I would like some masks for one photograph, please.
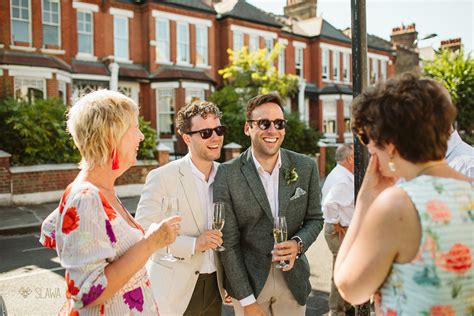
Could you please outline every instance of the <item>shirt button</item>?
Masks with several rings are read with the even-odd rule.
[[[199,273],[199,271],[195,271],[195,275],[198,275]]]

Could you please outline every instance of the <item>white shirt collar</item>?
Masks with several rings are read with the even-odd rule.
[[[258,161],[255,156],[253,150],[253,148],[251,148],[252,157],[257,170],[257,171],[262,172],[266,172],[262,166]],[[281,165],[281,154],[279,149],[278,154],[278,158],[275,166],[273,170],[272,171],[272,175],[275,168],[280,169]]]
[[[192,157],[191,153],[190,152],[183,158],[187,161],[191,168],[192,173],[199,179],[204,182],[206,182],[206,178],[204,174],[198,169],[191,159]],[[214,182],[215,174],[216,176],[217,167],[217,163],[213,161],[211,171],[207,183],[210,184]]]
[[[456,130],[454,130],[453,134],[452,132],[448,140],[446,156],[449,156],[450,154],[454,149],[454,148],[462,142],[462,140],[460,136]]]

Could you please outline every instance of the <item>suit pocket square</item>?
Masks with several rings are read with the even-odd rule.
[[[294,200],[306,194],[306,190],[305,192],[302,188],[298,187],[295,192],[293,196],[289,199],[291,200],[289,201]]]

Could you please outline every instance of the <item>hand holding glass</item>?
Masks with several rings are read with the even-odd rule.
[[[225,220],[225,203],[219,202],[215,202],[217,203],[213,203],[213,211],[212,228],[213,230],[217,230],[221,231],[224,226]],[[213,250],[220,252],[220,251],[224,251],[225,249],[226,248],[221,245],[217,247]]]
[[[286,219],[283,215],[282,217],[278,216],[274,220],[273,234],[275,242],[276,243],[281,243],[286,241],[287,239],[287,226]],[[276,266],[276,268],[281,269],[289,267],[289,266],[284,260],[280,260],[280,261]]]
[[[178,199],[175,197],[166,197],[166,196],[162,198],[162,203],[161,210],[165,217],[170,217],[174,215],[178,215]],[[178,259],[174,257],[171,253],[170,248],[171,247],[167,246],[166,251],[166,255],[160,258],[160,260],[171,262],[174,262],[178,260]]]

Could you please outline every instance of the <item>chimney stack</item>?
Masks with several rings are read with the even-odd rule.
[[[392,29],[391,38],[392,45],[393,44],[395,44],[404,46],[408,48],[412,48],[412,49],[417,47],[415,40],[416,40],[418,36],[418,32],[416,31],[416,27],[415,23],[413,23],[407,26],[403,25],[400,27],[396,27]]]
[[[450,39],[441,41],[441,49],[448,49],[454,52],[455,51],[460,50],[462,46],[461,42],[461,38],[452,38],[454,39]]]
[[[316,17],[317,9],[317,0],[286,0],[287,4],[284,8],[284,14],[285,16],[299,20],[304,20]]]

